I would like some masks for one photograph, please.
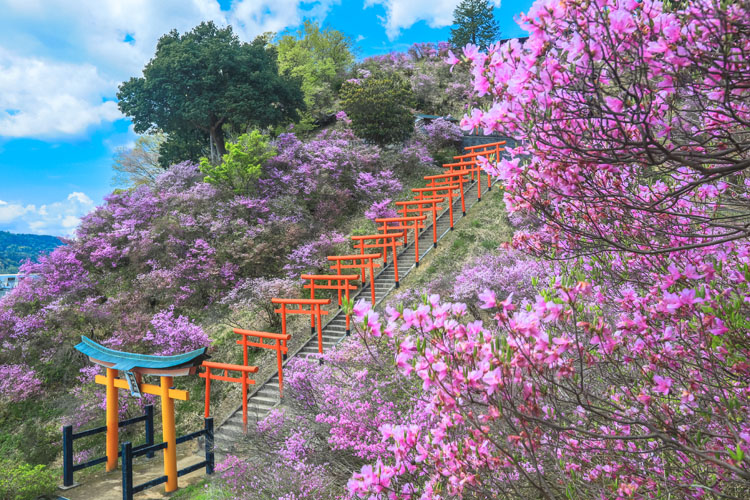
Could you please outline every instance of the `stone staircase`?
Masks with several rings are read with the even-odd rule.
[[[256,389],[248,395],[248,429],[269,414],[271,409],[280,404],[278,374],[274,373],[271,377],[256,385]],[[225,420],[215,428],[215,451],[219,459],[232,452],[244,437],[241,405]],[[338,309],[324,325],[322,335],[324,352],[328,351],[347,338],[344,312]],[[379,271],[374,280],[376,308],[383,305],[385,299],[395,288],[395,271],[391,262]],[[398,255],[399,278],[403,280],[415,267],[415,253],[412,241],[408,246],[402,249]],[[431,215],[427,215],[429,224],[421,231],[419,238],[420,259],[434,249]],[[317,334],[313,334],[296,352],[290,352],[286,363],[296,356],[316,356],[318,352]],[[436,222],[438,241],[451,230],[448,207],[439,214]],[[465,202],[467,211],[477,203],[477,182],[464,184]],[[370,283],[353,293],[352,298],[355,302],[361,298],[371,301]],[[460,196],[454,202],[454,227],[463,218]],[[486,175],[484,175],[482,186],[482,195],[486,190]],[[310,335],[308,330],[301,335]]]

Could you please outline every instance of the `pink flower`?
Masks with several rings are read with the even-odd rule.
[[[606,104],[613,112],[618,113],[622,111],[624,106],[623,107],[623,103],[620,99],[613,97],[608,96],[604,98]]]
[[[626,10],[622,9],[618,9],[610,13],[609,17],[611,30],[616,33],[621,34],[628,34],[633,33],[636,29],[632,14]]]
[[[654,385],[653,389],[654,391],[665,395],[669,394],[671,386],[673,385],[673,380],[667,377],[663,377],[659,375],[654,375],[653,379]]]
[[[478,298],[484,302],[480,306],[480,308],[485,309],[491,309],[496,307],[497,305],[496,297],[494,292],[488,289],[485,290],[485,291],[479,294]]]
[[[446,63],[452,65],[450,66],[455,66],[455,65],[460,63],[461,61],[455,55],[452,51],[453,50],[448,50],[448,55],[444,60]],[[452,70],[454,68],[451,68],[451,72]]]

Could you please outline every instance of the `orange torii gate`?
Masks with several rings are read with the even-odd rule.
[[[247,432],[247,411],[248,407],[247,398],[247,391],[248,385],[255,385],[255,380],[249,378],[249,373],[257,373],[259,369],[257,366],[238,365],[205,361],[201,364],[207,370],[198,376],[206,379],[205,392],[205,418],[208,418],[210,414],[210,386],[211,380],[234,382],[242,384],[243,431]],[[227,373],[231,371],[241,372],[239,377],[232,377]],[[212,369],[223,370],[223,375],[211,374]]]
[[[359,288],[350,282],[356,280],[360,277],[359,274],[343,275],[321,275],[303,274],[300,279],[307,280],[311,282],[302,286],[310,289],[311,299],[315,299],[315,289],[337,290],[338,296],[338,305],[342,306],[342,290],[343,296],[348,302],[350,296],[349,292]],[[346,313],[346,335],[350,335],[350,314]],[[316,281],[324,281],[325,283],[316,284]],[[336,280],[336,284],[332,283]]]
[[[398,289],[399,285],[398,256],[397,247],[404,244],[398,238],[405,238],[405,231],[401,232],[369,235],[350,236],[354,242],[353,247],[360,250],[361,255],[364,255],[366,249],[382,249],[383,266],[387,265],[388,248],[390,247],[393,256],[392,258],[394,266],[395,276],[395,285]],[[375,240],[375,243],[366,243],[366,240]]]
[[[243,364],[248,366],[248,347],[255,347],[268,349],[276,351],[277,366],[279,381],[280,396],[283,397],[283,380],[282,367],[283,361],[286,357],[288,352],[287,342],[291,339],[291,335],[287,334],[286,335],[275,333],[240,329],[234,328],[233,332],[242,336],[241,340],[236,341],[237,344],[242,345],[243,349]],[[256,342],[249,342],[247,337],[255,337],[259,340]],[[272,344],[265,344],[262,339],[268,339],[275,342]]]
[[[447,184],[439,186],[434,186],[422,188],[413,188],[411,192],[415,192],[416,200],[423,200],[428,198],[447,197],[448,201],[450,228],[452,231],[454,226],[453,209],[454,191],[462,188],[459,184]],[[432,193],[432,196],[427,196],[426,193]],[[440,193],[446,193],[444,194],[438,194]]]
[[[498,141],[498,142],[468,146],[464,148],[470,152],[494,152],[499,156],[500,151],[504,151],[506,149],[500,146],[506,146],[506,141]]]
[[[178,475],[176,453],[177,440],[175,426],[174,400],[188,401],[189,392],[173,388],[173,377],[194,374],[205,355],[206,348],[171,356],[158,356],[118,351],[104,347],[85,336],[81,336],[81,342],[74,347],[88,357],[90,361],[106,368],[106,376],[95,375],[95,383],[106,386],[106,471],[112,471],[117,467],[119,430],[118,413],[118,389],[129,389],[132,395],[140,398],[142,393],[161,396],[163,441],[167,444],[164,450],[164,474],[166,478],[166,492],[176,491]],[[160,385],[147,384],[141,380],[144,375],[160,376]],[[118,378],[119,371],[126,378]]]
[[[362,281],[363,287],[365,283],[365,269],[369,269],[371,296],[371,300],[374,307],[376,301],[374,285],[374,267],[380,267],[380,264],[376,264],[373,260],[380,258],[382,254],[362,254],[358,255],[353,255],[331,256],[326,257],[330,261],[335,263],[331,265],[331,269],[336,270],[338,275],[342,275],[342,270],[349,269],[356,269],[361,272]],[[352,261],[352,264],[343,264],[343,261]]]
[[[490,160],[494,157],[495,164],[499,161],[500,156],[500,152],[505,150],[504,146],[507,141],[500,141],[498,142],[467,147],[468,153],[461,155],[453,156],[459,163],[446,164],[444,166],[452,168],[455,167],[465,167],[469,166],[463,162],[468,161],[471,166],[467,169],[477,172],[478,201],[481,201],[481,168],[478,161],[478,156],[483,156]],[[488,172],[487,177],[487,191],[491,191],[491,176]]]
[[[420,216],[378,218],[374,219],[376,224],[382,224],[378,229],[384,234],[399,234],[397,233],[388,233],[389,230],[401,231],[404,239],[404,245],[408,245],[408,230],[414,230],[415,260],[415,267],[419,266],[419,230],[425,227],[426,215]],[[395,226],[391,224],[396,224]]]
[[[445,168],[449,168],[451,172],[464,170],[470,172],[472,180],[477,179],[477,200],[481,201],[482,180],[481,177],[481,168],[475,156],[472,156],[468,161],[462,160],[458,162],[445,164],[442,166]],[[490,177],[488,173],[488,185],[489,183]],[[458,159],[460,157],[454,157]]]
[[[447,199],[444,197],[435,197],[433,198],[424,198],[416,200],[404,201],[400,201],[395,203],[401,212],[403,217],[408,217],[410,213],[415,212],[419,215],[423,215],[428,211],[432,213],[433,224],[433,243],[434,247],[437,247],[437,229],[436,227],[438,210],[442,210],[442,208],[437,205]]]
[[[462,212],[465,217],[466,213],[465,198],[464,188],[465,176],[473,175],[473,171],[469,170],[458,170],[443,174],[425,176],[424,179],[428,182],[426,187],[440,187],[453,184],[458,183],[459,187],[461,202]]]
[[[271,302],[282,307],[273,311],[282,315],[282,335],[287,335],[287,314],[310,314],[311,328],[312,333],[315,333],[315,326],[317,322],[318,340],[318,347],[319,353],[323,353],[322,342],[322,316],[329,313],[321,309],[323,305],[327,305],[331,303],[331,299],[304,299],[300,298],[294,299],[276,298],[272,298]],[[300,309],[287,309],[291,305],[298,305]],[[305,304],[311,307],[309,309],[304,309]]]

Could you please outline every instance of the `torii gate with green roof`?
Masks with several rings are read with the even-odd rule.
[[[174,376],[193,375],[206,356],[206,347],[186,353],[168,356],[159,356],[117,351],[103,346],[85,336],[81,336],[81,342],[74,347],[88,357],[90,361],[106,368],[106,376],[97,375],[94,382],[106,386],[106,422],[107,430],[106,453],[107,458],[106,470],[111,471],[117,468],[119,431],[118,418],[118,389],[129,389],[134,396],[139,397],[143,393],[160,396],[161,400],[163,441],[167,443],[164,453],[164,472],[167,477],[166,492],[171,492],[177,489],[176,437],[174,407],[174,399],[186,401],[189,397],[189,392],[172,388]],[[142,383],[142,375],[160,376],[160,386]],[[118,371],[124,372],[125,379],[117,378]]]

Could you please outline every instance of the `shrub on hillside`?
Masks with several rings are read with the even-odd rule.
[[[0,459],[0,497],[4,500],[29,500],[55,492],[57,478],[55,473],[43,465],[39,465],[33,466],[26,463],[20,463],[9,461],[5,459]]]
[[[271,146],[269,138],[258,131],[254,130],[249,133],[241,135],[235,143],[226,143],[227,153],[222,156],[221,160],[218,164],[214,164],[207,158],[203,157],[200,161],[200,170],[205,176],[204,181],[216,185],[224,186],[238,194],[249,194],[256,190],[257,181],[262,172],[262,165],[276,154],[276,150]]]
[[[357,136],[380,146],[406,141],[412,133],[414,119],[411,109],[414,104],[413,94],[407,84],[394,75],[390,76],[370,76],[363,78],[349,80],[342,85],[340,95],[342,106],[347,115],[352,121],[352,126]]]

